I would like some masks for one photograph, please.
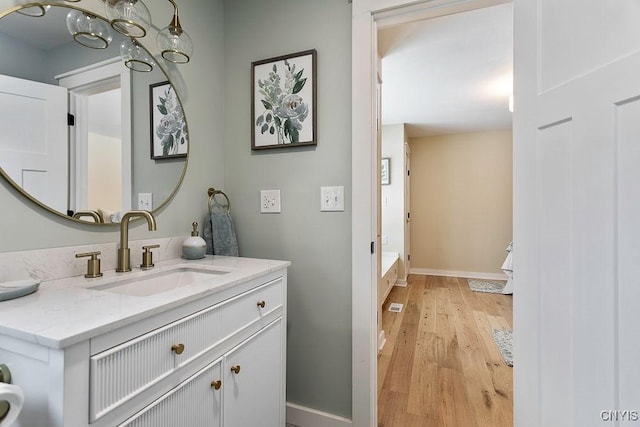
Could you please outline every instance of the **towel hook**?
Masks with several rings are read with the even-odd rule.
[[[227,195],[221,190],[217,190],[212,187],[208,189],[207,193],[209,197],[208,205],[209,211],[210,215],[211,214],[213,201],[214,201],[215,195],[219,194],[223,196],[226,200],[227,204],[227,213],[230,213],[230,209],[231,205],[230,201]]]

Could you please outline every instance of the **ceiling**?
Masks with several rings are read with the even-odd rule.
[[[513,60],[512,48],[513,40],[512,3],[507,3],[496,6],[383,28],[378,31],[378,45],[382,60],[382,125],[406,123],[409,138],[455,133],[462,133],[503,129],[510,129],[512,118],[509,109],[509,98],[512,92]]]

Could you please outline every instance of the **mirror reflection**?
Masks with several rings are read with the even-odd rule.
[[[120,57],[121,44],[131,48],[131,40],[114,31],[108,34],[98,33],[94,29],[108,27],[106,21],[61,5],[50,7],[42,17],[34,17],[14,12],[0,18],[0,51],[7,60],[0,61],[0,164],[2,175],[23,192],[46,208],[64,216],[88,222],[117,221],[120,213],[132,209],[157,209],[171,197],[184,175],[188,142],[186,124],[181,105],[161,68],[155,64],[150,72],[133,72],[125,67]],[[73,34],[67,24],[68,20],[76,23],[76,29],[91,29],[84,34]]]

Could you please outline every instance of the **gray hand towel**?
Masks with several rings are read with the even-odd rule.
[[[231,216],[228,212],[217,212],[213,211],[210,216],[210,220],[212,232],[212,237],[213,255],[239,256],[238,245],[234,227]]]

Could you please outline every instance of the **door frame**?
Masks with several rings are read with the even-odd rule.
[[[377,29],[381,27],[452,14],[512,2],[509,0],[353,0],[352,7],[352,426],[357,427],[377,426],[377,282],[379,242],[377,242],[379,197],[377,188],[380,154],[377,148],[376,115],[377,57]],[[375,242],[374,254],[370,249]]]
[[[121,92],[121,137],[122,151],[121,160],[122,166],[121,203],[122,211],[130,210],[132,202],[132,154],[131,89],[132,85],[131,72],[122,62],[120,57],[113,58],[55,76],[61,86],[65,87],[69,90],[70,102],[70,111],[74,114],[87,108],[85,95],[120,86]],[[78,137],[76,132],[70,131],[70,174],[69,181],[70,209],[76,210],[80,206],[85,206],[86,200],[86,185],[88,172],[86,168],[87,146],[87,140]],[[76,130],[86,135],[86,117],[76,117]]]

